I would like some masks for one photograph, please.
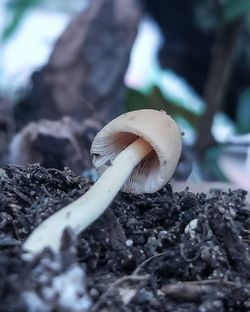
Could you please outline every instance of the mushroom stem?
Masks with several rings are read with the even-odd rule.
[[[114,160],[111,165],[88,191],[78,199],[60,210],[51,216],[38,226],[31,234],[25,242],[23,246],[24,250],[31,254],[35,254],[41,251],[46,247],[49,247],[55,251],[59,251],[62,234],[65,228],[70,226],[76,235],[81,232],[101,215],[112,201],[131,173],[132,171],[140,162],[144,158],[152,151],[151,145],[141,138],[139,138],[122,151]]]

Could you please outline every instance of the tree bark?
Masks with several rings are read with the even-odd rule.
[[[211,130],[212,125],[215,114],[219,111],[227,91],[234,63],[234,57],[236,49],[239,30],[241,23],[239,20],[229,25],[225,28],[220,28],[217,34],[212,54],[212,59],[205,86],[204,93],[204,98],[206,105],[206,110],[203,116],[201,117],[198,129],[198,135],[196,145],[196,151],[199,158],[203,156],[209,146],[211,146],[214,142]]]
[[[66,115],[81,120],[89,117],[105,123],[114,117],[122,110],[123,80],[129,61],[131,48],[137,33],[137,28],[141,14],[141,10],[136,0],[91,0],[88,9],[77,16],[69,25],[57,41],[47,64],[40,70],[34,73],[32,77],[32,87],[30,91],[17,105],[15,111],[15,118],[18,130],[29,122],[44,118],[52,120],[59,119]]]

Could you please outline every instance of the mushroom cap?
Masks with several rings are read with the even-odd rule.
[[[125,192],[138,194],[147,193],[154,193],[165,185],[172,176],[179,160],[181,151],[181,134],[178,126],[174,120],[164,111],[159,111],[151,109],[144,109],[126,113],[114,119],[98,132],[92,143],[91,152],[93,156],[93,164],[100,175],[110,166],[117,155],[133,142],[140,137],[149,143],[153,149],[134,169],[123,186],[121,190]]]

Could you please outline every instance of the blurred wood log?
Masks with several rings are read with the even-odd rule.
[[[128,64],[132,45],[136,36],[141,10],[136,0],[91,0],[88,8],[74,19],[59,38],[55,45],[48,62],[43,68],[32,75],[32,87],[25,97],[16,105],[15,114],[17,129],[21,128],[31,121],[39,120],[43,118],[53,120],[59,119],[63,116],[67,115],[79,120],[90,118],[100,121],[102,124],[110,120],[122,110],[123,80]]]
[[[50,168],[55,168],[63,170],[66,165],[79,174],[84,170],[92,168],[90,153],[90,145],[96,132],[100,125],[97,121],[85,119],[83,123],[78,122],[70,117],[63,117],[62,119],[57,121],[41,120],[38,122],[31,122],[14,136],[11,142],[9,150],[9,162],[16,165],[24,165],[34,163],[40,163],[43,167]]]

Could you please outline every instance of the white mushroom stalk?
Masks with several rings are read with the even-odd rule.
[[[96,136],[93,141],[91,151],[94,156],[93,163],[101,176],[98,180],[87,192],[74,202],[63,208],[47,219],[34,230],[25,242],[23,246],[24,250],[28,252],[27,255],[34,255],[42,251],[45,247],[49,247],[56,252],[60,249],[60,245],[63,232],[66,227],[70,227],[76,235],[80,233],[98,218],[106,209],[120,190],[131,193],[139,194],[155,192],[164,186],[173,175],[179,159],[181,151],[181,135],[178,127],[174,120],[163,111],[158,111],[150,109],[145,109],[124,114],[118,117],[105,126]]]
[[[110,204],[125,182],[132,171],[142,159],[152,151],[151,145],[141,138],[139,138],[118,155],[109,167],[91,188],[83,195],[75,201],[57,212],[47,219],[36,228],[25,242],[23,246],[24,250],[32,254],[35,254],[41,251],[46,247],[50,247],[53,251],[58,251],[60,247],[60,244],[63,232],[66,227],[70,227],[74,232],[75,234],[79,234],[100,216]]]

